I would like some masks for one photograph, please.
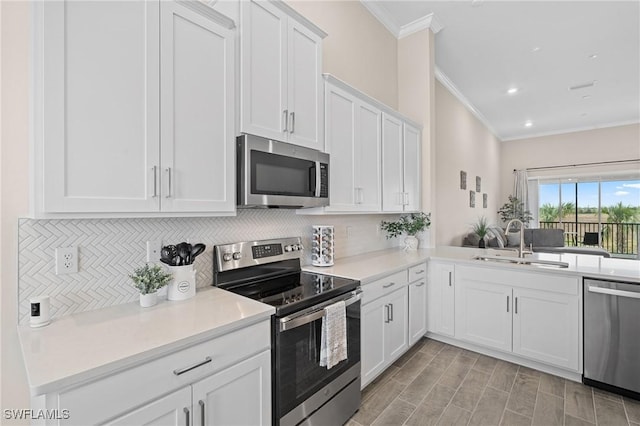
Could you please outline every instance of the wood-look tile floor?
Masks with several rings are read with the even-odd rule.
[[[360,410],[348,421],[347,426],[389,425],[545,425],[577,426],[584,425],[621,425],[640,426],[640,402],[524,367],[428,339],[424,338],[363,390]]]

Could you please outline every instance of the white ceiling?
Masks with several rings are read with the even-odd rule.
[[[425,21],[433,30],[443,27],[435,36],[435,57],[440,79],[469,104],[479,118],[502,140],[509,140],[640,122],[640,1],[444,1],[360,0],[395,36],[402,37]],[[597,79],[594,87],[572,90],[568,87],[584,84]],[[519,87],[519,92],[514,95],[506,94],[509,87]],[[533,123],[529,128],[523,126],[528,119]]]

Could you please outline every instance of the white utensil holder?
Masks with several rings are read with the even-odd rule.
[[[334,263],[334,257],[335,253],[334,248],[334,226],[313,225],[312,250],[312,265],[317,266],[332,266]]]
[[[192,265],[184,265],[182,266],[169,266],[167,267],[173,276],[173,278],[168,285],[167,294],[167,299],[169,300],[176,301],[188,299],[195,296],[196,292],[196,271]]]

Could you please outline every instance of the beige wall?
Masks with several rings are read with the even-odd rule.
[[[519,169],[565,165],[635,159],[640,159],[640,124],[629,125],[526,139],[503,142],[501,148],[501,174],[502,202],[505,202],[513,187],[513,169]],[[558,169],[546,172],[547,175],[588,174],[591,170],[596,172],[596,168],[579,167]],[[638,164],[630,164],[622,167],[627,167],[632,170],[638,170]]]
[[[423,124],[422,137],[422,183],[421,187],[422,211],[431,213],[432,225],[427,242],[429,246],[435,245],[435,234],[433,230],[439,227],[437,212],[434,208],[435,204],[435,191],[433,191],[433,183],[436,177],[435,136],[435,82],[434,65],[435,61],[434,48],[434,35],[430,30],[425,29],[398,40],[398,108],[400,112],[417,122]]]
[[[1,395],[0,405],[1,409],[14,408],[29,408],[28,391],[16,333],[17,315],[17,218],[26,215],[28,206],[28,147],[29,39],[30,24],[29,13],[29,4],[25,2],[1,1],[1,34],[0,38],[2,67],[0,83],[1,98],[0,165],[0,232],[1,240],[0,289],[0,336],[1,358],[0,363]],[[2,424],[12,424],[3,418]]]
[[[439,224],[435,228],[437,245],[461,245],[463,237],[480,216],[484,216],[492,223],[498,223],[497,210],[501,204],[499,199],[500,193],[500,141],[456,98],[441,84],[437,81],[435,93],[436,113],[436,156],[435,209]],[[482,194],[476,194],[476,208],[469,208],[469,190],[475,190],[475,176],[480,176],[482,180],[482,193],[488,193],[488,208],[482,208]],[[467,190],[460,190],[460,170],[467,171]]]
[[[397,40],[382,24],[373,17],[359,1],[347,0],[324,1],[308,0],[287,0],[288,4],[329,34],[323,41],[323,72],[330,73],[368,95],[395,109],[398,109]]]

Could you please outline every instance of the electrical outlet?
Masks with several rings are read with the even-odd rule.
[[[78,272],[78,250],[77,246],[70,246],[72,247],[56,248],[55,251],[55,255],[56,265],[55,263],[56,275],[70,274]]]
[[[150,240],[146,242],[146,262],[159,262],[160,256],[162,245],[162,240]]]

